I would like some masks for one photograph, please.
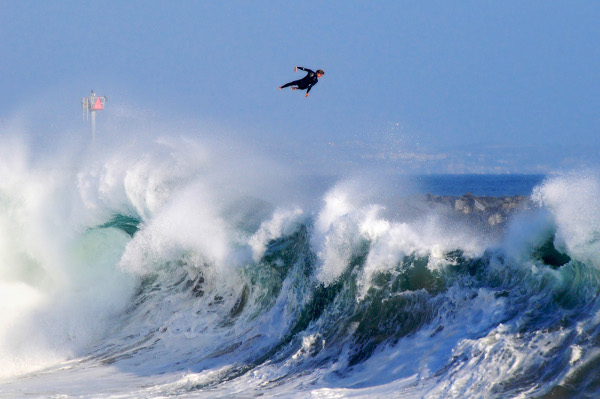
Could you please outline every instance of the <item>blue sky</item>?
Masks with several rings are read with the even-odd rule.
[[[599,151],[600,99],[600,3],[593,1],[531,1],[523,2],[461,1],[377,2],[355,1],[295,2],[268,1],[12,1],[0,0],[0,88],[0,120],[8,119],[42,93],[61,107],[56,119],[79,119],[79,99],[92,88],[111,100],[105,114],[125,103],[163,119],[190,120],[221,127],[269,152],[303,160],[298,166],[320,171],[376,167],[406,173],[545,172],[594,162]],[[326,73],[307,100],[301,93],[276,90],[279,85],[304,76],[292,71],[295,65],[324,69]]]

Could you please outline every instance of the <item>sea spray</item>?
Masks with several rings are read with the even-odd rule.
[[[123,310],[132,292],[133,282],[117,266],[128,237],[119,230],[87,231],[76,216],[82,210],[65,189],[66,181],[46,171],[28,170],[19,176],[11,177],[19,182],[16,187],[2,187],[2,194],[6,199],[1,210],[3,239],[1,272],[4,298],[4,309],[0,322],[3,371],[9,374],[55,363],[85,348],[101,336],[110,316]]]
[[[550,211],[557,227],[555,239],[555,245],[559,248],[566,250],[570,255],[585,263],[590,263],[600,268],[600,202],[598,198],[600,191],[600,179],[597,173],[589,172],[579,172],[557,177],[549,180],[536,188],[533,194],[533,198]]]

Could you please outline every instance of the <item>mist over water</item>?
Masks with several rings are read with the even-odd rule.
[[[242,141],[156,127],[108,132],[110,139],[90,145],[83,140],[47,154],[26,140],[19,127],[3,125],[0,146],[0,397],[115,397],[296,397],[570,397],[596,394],[599,276],[600,178],[596,172],[582,171],[518,181],[520,192],[529,183],[533,203],[515,213],[501,231],[490,231],[426,203],[421,195],[431,188],[418,178],[355,173],[340,178],[306,175],[292,165],[280,162]],[[504,181],[494,188],[511,194],[516,187]],[[485,186],[492,177],[470,177]]]

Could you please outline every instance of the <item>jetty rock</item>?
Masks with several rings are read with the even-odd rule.
[[[461,196],[441,196],[429,194],[426,195],[426,202],[433,205],[439,205],[450,209],[459,214],[461,214],[476,222],[485,224],[491,227],[503,225],[515,211],[532,208],[532,203],[530,197],[521,195],[492,197],[488,196],[475,196],[469,192]]]

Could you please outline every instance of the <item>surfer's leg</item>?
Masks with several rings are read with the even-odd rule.
[[[298,80],[294,81],[293,81],[286,84],[282,86],[280,86],[280,90],[281,89],[294,85],[298,85]]]

